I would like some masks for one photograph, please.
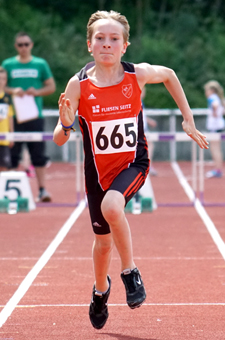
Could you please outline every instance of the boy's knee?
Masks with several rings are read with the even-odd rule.
[[[120,212],[117,206],[115,205],[111,202],[111,204],[106,204],[108,205],[103,204],[102,207],[102,213],[107,222],[109,223],[115,220],[117,220],[118,216],[120,213]]]
[[[104,217],[109,224],[119,219],[124,212],[124,207],[125,201],[123,195],[118,192],[108,192],[102,202],[101,207],[102,213]]]

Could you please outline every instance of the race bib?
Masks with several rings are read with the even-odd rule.
[[[135,117],[128,118],[115,120],[96,122],[92,122],[92,130],[94,142],[94,148],[95,154],[111,154],[125,152],[135,151],[137,142],[137,123]]]

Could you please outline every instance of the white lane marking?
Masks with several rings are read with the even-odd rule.
[[[214,242],[219,250],[224,260],[225,260],[225,244],[214,224],[201,203],[198,198],[194,200],[194,205],[197,212],[201,218],[205,225]],[[190,200],[193,201],[195,196],[193,191],[191,187],[184,176],[179,166],[176,162],[172,162],[172,167],[180,183],[181,184]]]
[[[193,202],[195,198],[195,195],[193,190],[187,181],[181,170],[179,166],[176,162],[172,162],[171,165],[178,179],[178,180],[183,188],[188,197],[191,202]]]
[[[32,283],[39,273],[44,267],[54,253],[57,248],[63,240],[75,222],[81,214],[86,206],[86,201],[82,200],[78,206],[71,215],[62,227],[56,236],[34,266],[24,279],[14,294],[6,304],[3,309],[0,313],[0,327],[4,326],[3,325],[16,307],[19,302],[28,290]]]
[[[191,306],[225,306],[225,302],[200,302],[196,303],[192,302],[187,303],[183,302],[185,303],[143,303],[142,307],[143,306]],[[16,306],[17,310],[19,308],[45,308],[50,307],[48,308],[54,307],[52,308],[61,307],[89,307],[89,304],[41,304],[39,305],[18,305]],[[107,305],[109,306],[116,307],[127,307],[127,304],[125,303],[121,303],[113,304],[115,303],[111,303]]]
[[[182,256],[175,256],[173,257],[167,256],[148,257],[142,256],[134,256],[134,260],[141,260],[139,261],[146,260],[152,261],[159,260],[192,260],[196,261],[201,260],[220,260],[221,258],[219,255],[217,256],[210,256],[200,257]],[[54,261],[93,261],[93,257],[58,257],[54,256]],[[38,260],[38,258],[12,258],[8,257],[10,258],[0,258],[0,261],[11,261],[15,260],[16,261],[23,261]],[[120,261],[120,257],[112,257],[112,261]],[[18,275],[11,275],[11,277],[22,277],[24,276]]]

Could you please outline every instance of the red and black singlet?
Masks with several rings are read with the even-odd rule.
[[[118,84],[107,87],[99,87],[93,84],[87,76],[86,72],[94,63],[87,64],[77,75],[80,81],[81,95],[78,110],[79,122],[83,138],[85,157],[85,170],[86,186],[87,192],[94,192],[98,183],[103,190],[107,190],[117,175],[123,170],[137,163],[147,169],[149,164],[148,155],[147,144],[143,128],[143,119],[141,97],[141,92],[136,77],[134,65],[130,63],[122,62],[124,70],[124,79]]]

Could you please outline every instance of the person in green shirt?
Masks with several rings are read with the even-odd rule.
[[[55,82],[52,73],[48,64],[44,59],[32,55],[33,42],[29,34],[25,32],[19,32],[15,38],[15,47],[18,53],[19,54],[3,61],[2,65],[7,72],[8,76],[8,81],[6,89],[6,92],[12,95],[12,98],[19,97],[24,99],[26,95],[34,97],[38,112],[37,118],[29,117],[29,113],[24,121],[20,121],[16,112],[14,119],[14,128],[15,132],[44,132],[44,121],[42,111],[43,100],[42,96],[49,95],[55,91]],[[30,155],[32,164],[35,168],[39,189],[39,193],[37,201],[46,202],[51,201],[51,197],[45,188],[45,179],[46,165],[50,159],[45,154],[45,141],[41,142],[26,142]],[[17,168],[21,158],[23,142],[16,142],[11,150],[12,168]]]

